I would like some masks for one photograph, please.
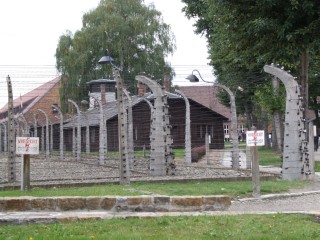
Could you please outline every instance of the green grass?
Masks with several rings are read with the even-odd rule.
[[[194,182],[178,183],[132,183],[129,185],[121,185],[113,184],[99,185],[87,187],[50,188],[33,188],[26,192],[22,192],[19,190],[0,191],[0,197],[34,196],[36,197],[57,196],[103,196],[107,195],[116,196],[144,195],[153,194],[157,194],[173,196],[194,195],[207,195],[224,194],[232,197],[245,196],[252,196],[252,181],[239,181],[225,182],[221,181],[209,182],[202,182],[192,181]],[[302,188],[308,181],[294,181],[274,180],[272,181],[261,181],[261,193],[264,194],[282,192],[286,192],[292,188]]]
[[[320,172],[320,161],[315,161],[315,167],[314,165],[315,171],[316,172]]]
[[[267,166],[271,165],[280,167],[282,159],[280,154],[276,152],[271,148],[262,147],[258,147],[259,164],[263,166]],[[245,153],[246,149],[246,142],[239,142],[239,148],[243,150]],[[232,144],[229,142],[225,142],[225,144],[224,144],[226,149],[231,148],[232,148]]]
[[[281,155],[276,152],[270,148],[260,147],[258,147],[258,150],[259,164],[263,166],[267,166],[271,165],[280,167],[282,159],[281,160]]]
[[[91,239],[101,240],[110,239],[209,239],[237,240],[252,239],[274,239],[295,240],[320,239],[319,223],[316,222],[314,216],[306,215],[292,215],[276,214],[274,215],[249,215],[227,216],[174,217],[148,218],[136,218],[101,220],[91,220],[63,223],[51,224],[13,225],[4,225],[0,226],[0,239],[8,239],[12,240],[25,239],[35,240],[42,239],[53,239],[57,240],[62,239],[74,240]]]

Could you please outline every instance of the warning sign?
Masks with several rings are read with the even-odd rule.
[[[39,138],[37,137],[17,137],[16,140],[16,154],[39,154]]]
[[[254,131],[247,131],[246,134],[246,142],[247,146],[264,146],[265,144],[265,138],[264,131],[262,130],[258,130]]]

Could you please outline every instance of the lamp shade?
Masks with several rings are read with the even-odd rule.
[[[105,56],[101,57],[101,59],[97,62],[100,64],[113,64],[111,63],[115,60],[111,57],[109,56]]]
[[[198,77],[192,74],[188,76],[185,78],[191,82],[199,82],[199,81]]]

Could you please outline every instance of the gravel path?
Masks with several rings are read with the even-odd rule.
[[[320,214],[320,177],[319,175],[315,177],[314,181],[307,185],[301,189],[292,189],[289,193],[277,194],[264,195],[259,198],[248,198],[236,200],[232,201],[232,204],[228,211],[235,212],[242,212],[246,213],[257,212],[311,212]]]

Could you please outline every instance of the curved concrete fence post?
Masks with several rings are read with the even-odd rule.
[[[49,135],[49,122],[47,113],[43,110],[42,109],[38,109],[38,111],[42,112],[44,114],[46,123],[46,148],[45,146],[46,152],[46,158],[49,159],[50,154],[50,150]]]
[[[283,160],[282,169],[282,178],[286,180],[298,180],[308,178],[313,178],[314,169],[312,167],[310,153],[311,149],[309,149],[307,137],[307,124],[302,103],[304,99],[301,96],[301,92],[300,87],[292,75],[284,70],[272,65],[264,65],[264,71],[280,79],[284,85],[286,90],[286,102],[284,134]]]
[[[5,153],[8,151],[8,147],[7,134],[7,124],[3,123],[1,123],[3,127],[4,131],[3,138],[3,149]]]
[[[62,111],[61,111],[60,107],[59,107],[56,105],[52,105],[52,108],[56,109],[58,111],[60,118],[60,125],[59,123],[60,135],[59,133],[60,139],[59,145],[60,159],[63,160],[64,160],[64,141],[63,124],[64,120]]]
[[[8,124],[7,128],[8,138],[8,182],[15,182],[16,180],[16,156],[15,152],[16,142],[15,130],[14,115],[13,98],[12,85],[11,80],[9,74],[6,79],[7,80],[8,98]]]
[[[2,132],[3,126],[2,128],[3,124],[1,122],[0,127],[0,153],[4,152],[3,147],[3,145],[6,143],[4,143],[2,135],[3,135],[3,130]]]
[[[221,84],[216,83],[215,82],[213,86],[221,88],[225,90],[228,94],[230,98],[231,121],[232,139],[232,144],[233,148],[232,153],[232,168],[237,169],[241,168],[240,167],[239,160],[239,146],[237,120],[236,105],[235,101],[235,97],[232,91],[227,87]]]
[[[50,125],[50,142],[49,140],[50,144],[50,149],[49,147],[51,156],[53,153],[53,122],[50,121],[49,123]]]
[[[20,114],[18,117],[18,120],[22,122],[23,122],[24,126],[23,130],[22,135],[27,134],[29,134],[29,126],[24,116],[22,115],[24,114]]]
[[[38,137],[37,128],[37,113],[33,113],[33,117],[34,125],[33,123],[34,127],[34,137]]]
[[[128,153],[127,158],[128,156],[129,168],[132,169],[133,169],[134,163],[134,152],[133,133],[133,125],[132,106],[132,101],[131,97],[129,93],[126,89],[123,89],[123,91],[127,99],[127,108],[125,105],[125,109],[127,109],[127,146],[128,150],[127,151]]]
[[[144,98],[143,97],[143,101],[145,101],[148,105],[150,109],[150,131],[149,142],[150,140],[149,145],[151,150],[153,148],[152,141],[150,141],[154,138],[155,134],[154,132],[155,130],[154,123],[153,119],[155,118],[154,115],[154,108],[152,104],[148,99]],[[145,148],[144,149],[145,151]]]
[[[170,130],[168,108],[167,100],[167,96],[160,85],[151,79],[143,75],[138,75],[135,79],[139,82],[141,82],[149,87],[153,93],[154,97],[154,106],[153,104],[154,112],[153,122],[154,130],[154,135],[151,140],[151,144],[150,173],[153,177],[154,176],[175,175],[175,164],[173,155],[171,147],[172,141]]]
[[[77,111],[77,129],[76,150],[76,157],[79,162],[81,159],[81,115],[79,107],[73,100],[69,99],[68,98],[68,102],[73,104],[75,107]]]
[[[87,113],[82,114],[84,115],[86,122],[86,138],[85,143],[86,155],[89,156],[90,154],[90,130],[89,121],[89,117]]]
[[[191,129],[190,110],[190,106],[189,101],[185,94],[179,90],[176,89],[175,92],[182,96],[183,100],[184,99],[186,107],[186,114],[185,119],[186,117],[185,124],[185,163],[187,164],[191,164]]]
[[[100,99],[94,96],[90,96],[98,103],[99,107],[99,159],[98,164],[100,164],[101,165],[106,163],[107,149],[107,130],[105,118],[104,114],[103,107],[102,103]]]

